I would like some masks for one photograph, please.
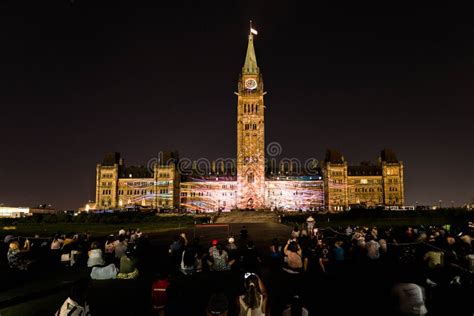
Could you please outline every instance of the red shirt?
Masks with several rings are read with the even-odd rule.
[[[156,309],[160,309],[164,308],[167,302],[167,297],[166,292],[168,285],[169,287],[169,282],[166,278],[165,280],[158,280],[153,283],[152,288],[152,300],[153,308]]]

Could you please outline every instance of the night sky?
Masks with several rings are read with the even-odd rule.
[[[144,164],[161,150],[177,149],[183,157],[200,158],[236,157],[236,98],[237,78],[244,61],[250,18],[259,32],[255,40],[256,53],[266,88],[266,142],[280,142],[285,157],[322,159],[327,148],[338,149],[352,165],[367,159],[375,162],[382,148],[391,148],[405,164],[405,191],[407,205],[436,203],[440,198],[444,205],[460,205],[474,198],[473,171],[474,29],[472,17],[463,19],[466,8],[434,7],[347,7],[338,2],[310,7],[295,6],[294,2],[260,1],[207,1],[205,6],[196,1],[154,1],[178,7],[133,7],[139,1],[2,1],[0,5],[0,204],[26,206],[49,203],[59,208],[76,208],[95,197],[95,167],[106,152],[120,151],[127,165]]]

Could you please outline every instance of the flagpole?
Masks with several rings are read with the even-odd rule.
[[[251,29],[252,31],[252,20],[250,20],[249,25],[250,23],[249,35],[251,35],[252,34]]]

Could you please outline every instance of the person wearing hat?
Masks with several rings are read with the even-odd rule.
[[[228,244],[226,246],[227,251],[230,253],[235,253],[237,250],[237,245],[235,244],[235,240],[232,236],[228,238]]]
[[[212,254],[216,249],[218,242],[218,240],[217,239],[213,239],[211,243],[211,247],[209,249],[209,254],[212,255]]]
[[[230,262],[231,261],[236,261],[238,258],[238,248],[235,242],[235,238],[232,236],[231,235],[228,239],[228,244],[226,245],[226,249],[228,253]]]
[[[207,316],[227,316],[228,314],[228,300],[226,296],[224,294],[220,293],[216,293],[216,294],[211,295],[208,305],[207,310]]]

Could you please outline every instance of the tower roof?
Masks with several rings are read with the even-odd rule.
[[[381,160],[388,163],[398,163],[398,160],[394,151],[390,149],[383,149],[381,153]]]
[[[339,151],[331,149],[327,149],[325,158],[325,162],[340,164],[344,163],[344,158]]]
[[[257,74],[259,73],[259,69],[257,65],[257,63],[255,51],[253,43],[253,35],[254,34],[250,33],[248,39],[248,44],[246,56],[243,68],[242,69],[242,73],[245,74]]]

